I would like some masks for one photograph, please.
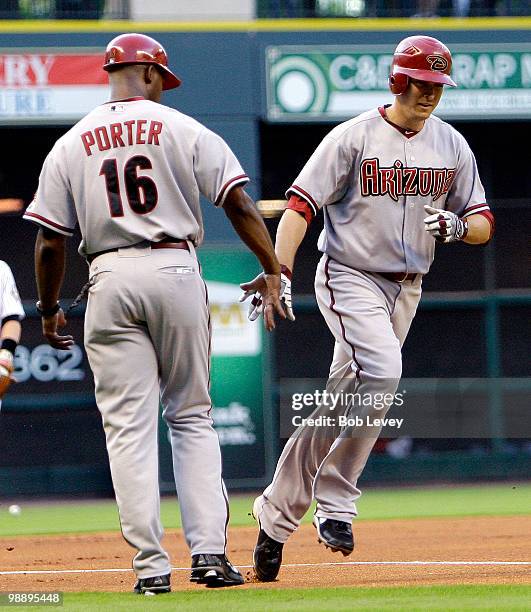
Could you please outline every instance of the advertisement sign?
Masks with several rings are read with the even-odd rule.
[[[96,106],[107,100],[109,91],[107,74],[102,69],[102,51],[78,49],[74,50],[50,49],[43,51],[21,49],[19,50],[0,53],[0,122],[7,123],[13,122],[76,121]]]
[[[337,121],[348,119],[374,107],[392,102],[393,96],[389,91],[387,81],[392,60],[393,48],[379,45],[349,46],[295,46],[268,46],[266,53],[267,120],[276,122]],[[531,45],[530,44],[452,45],[453,65],[452,76],[459,88],[447,88],[435,113],[443,119],[531,118]]]

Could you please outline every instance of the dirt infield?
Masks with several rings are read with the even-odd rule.
[[[531,562],[531,517],[515,517],[481,517],[375,521],[361,521],[355,524],[356,549],[350,557],[332,553],[317,543],[314,528],[306,524],[293,536],[285,547],[284,566],[277,582],[269,584],[254,583],[249,566],[257,531],[253,528],[233,528],[229,534],[229,557],[247,576],[246,588],[266,587],[273,588],[315,586],[380,586],[446,584],[531,584],[531,565],[504,565],[499,562]],[[31,537],[0,538],[0,572],[17,571],[16,575],[0,574],[1,590],[116,591],[129,591],[135,578],[130,568],[132,550],[124,542],[119,533]],[[189,558],[181,531],[168,530],[165,537],[165,545],[170,553],[175,570],[172,577],[172,590],[199,589],[188,582]],[[57,573],[17,573],[51,570]],[[414,561],[443,563],[421,564],[406,564]],[[89,570],[85,572],[65,573],[69,570]],[[459,566],[454,562],[474,562]]]

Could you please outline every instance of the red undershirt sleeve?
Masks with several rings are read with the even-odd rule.
[[[297,212],[303,216],[306,221],[307,225],[309,225],[315,216],[313,210],[307,201],[300,197],[296,195],[291,195],[286,208],[293,210]]]

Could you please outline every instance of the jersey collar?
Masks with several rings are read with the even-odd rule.
[[[141,100],[145,100],[147,99],[142,96],[138,96],[134,97],[131,97],[122,99],[112,100],[108,101],[103,104],[108,104],[126,102],[137,101]]]
[[[378,110],[383,119],[407,138],[411,138],[419,133],[419,131],[411,130],[413,129],[404,128],[394,123],[388,119],[387,115],[386,110],[390,105],[386,105],[378,108]]]

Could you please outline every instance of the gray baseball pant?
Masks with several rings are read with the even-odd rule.
[[[184,534],[192,555],[202,553],[221,554],[225,553],[228,506],[222,477],[219,441],[210,417],[211,403],[209,392],[210,324],[206,290],[194,252],[168,248],[153,250],[148,246],[137,245],[99,256],[90,265],[91,285],[85,321],[85,347],[94,376],[97,404],[102,416],[111,471],[123,536],[137,551],[132,565],[138,577],[145,578],[170,573],[170,558],[161,543],[163,529],[160,518],[160,500],[158,474],[158,433],[159,401],[163,408],[163,417],[170,430],[175,482],[181,510]]]
[[[317,268],[315,283],[316,297],[321,312],[335,339],[334,354],[326,390],[331,393],[355,392],[360,395],[382,393],[395,394],[401,375],[401,348],[415,314],[421,293],[421,277],[400,284],[373,273],[359,271],[339,263],[324,255]],[[279,459],[273,479],[257,502],[259,523],[270,537],[283,543],[297,527],[314,498],[317,502],[316,516],[349,522],[357,513],[355,501],[362,494],[356,485],[380,432],[374,427],[364,433],[358,430],[355,437],[335,424],[329,427],[309,428],[303,424],[287,442]],[[369,406],[360,410],[363,416],[370,414],[381,417],[385,415],[386,409],[376,411]],[[330,415],[330,406],[319,406],[310,416]]]

